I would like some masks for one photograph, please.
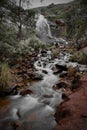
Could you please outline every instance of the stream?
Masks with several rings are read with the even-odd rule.
[[[56,90],[53,89],[53,86],[58,82],[59,78],[59,74],[55,75],[53,73],[53,68],[57,63],[60,64],[67,64],[68,67],[68,64],[72,64],[74,66],[77,64],[75,63],[66,62],[66,58],[68,61],[68,54],[66,54],[63,58],[63,54],[61,58],[62,59],[55,58],[57,59],[51,60],[47,57],[49,56],[45,57],[42,56],[38,58],[38,59],[34,64],[36,71],[37,72],[43,76],[43,80],[38,81],[32,84],[32,85],[29,89],[33,91],[33,94],[28,94],[24,96],[21,96],[20,94],[7,97],[11,102],[11,104],[8,113],[5,115],[3,115],[3,118],[0,118],[0,130],[39,130],[51,130],[56,126],[56,122],[54,116],[56,109],[57,106],[63,101],[62,96],[63,92],[64,94],[64,90],[63,88]],[[81,66],[80,66],[81,68],[83,67]],[[40,55],[39,53],[38,55]]]
[[[52,67],[54,66],[54,62],[52,61],[49,62],[49,58],[47,65],[44,66],[45,61],[46,63],[47,57],[41,57],[41,60],[39,57],[39,60],[35,62],[34,67],[35,65],[36,70],[38,73],[43,75],[43,80],[36,82],[38,83],[33,83],[31,88],[30,89],[35,93],[30,95],[28,93],[26,96],[14,95],[16,96],[11,96],[7,97],[11,100],[11,104],[9,116],[5,117],[2,119],[0,119],[0,129],[5,130],[13,130],[14,127],[13,126],[14,122],[20,120],[21,124],[19,126],[20,129],[33,130],[51,130],[55,127],[56,123],[54,116],[56,106],[58,106],[62,101],[62,97],[63,89],[56,90],[56,91],[52,88],[55,83],[57,83],[58,79],[58,76],[56,76],[53,74]],[[45,75],[44,71],[48,72]],[[11,123],[11,125],[7,125],[10,123]]]
[[[54,76],[53,70],[53,66],[54,68],[56,63],[60,64],[70,66],[68,65],[77,66],[77,63],[75,63],[69,62],[69,59],[70,55],[66,53],[60,53],[60,58],[57,58],[53,60],[51,60],[51,54],[50,54],[44,57],[40,55],[42,54],[40,52],[38,55],[38,59],[34,64],[36,71],[37,72],[43,76],[43,80],[38,81],[32,84],[32,85],[29,89],[33,91],[33,94],[28,94],[24,96],[21,96],[20,94],[12,96],[7,97],[5,97],[11,101],[11,104],[8,112],[1,118],[0,119],[0,130],[51,130],[55,127],[57,123],[56,123],[54,115],[56,110],[56,107],[63,101],[62,96],[63,92],[64,94],[64,89],[54,90],[53,87],[58,81],[59,79],[59,74],[55,75]],[[51,35],[50,28],[48,24],[46,19],[41,15],[40,15],[38,20],[36,29],[39,36],[39,33],[42,40],[46,39],[45,40],[44,42],[47,42],[49,36],[52,39],[50,40],[54,39]],[[56,39],[59,43],[59,41],[61,42],[62,41],[65,45],[65,40],[62,40]],[[83,67],[79,65],[79,69]],[[46,32],[45,30],[46,28]],[[42,37],[43,35],[43,39]],[[67,42],[66,43],[67,45]]]

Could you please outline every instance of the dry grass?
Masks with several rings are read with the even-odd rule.
[[[14,76],[11,72],[11,70],[8,64],[9,63],[3,63],[1,68],[0,79],[0,89],[4,90],[10,88],[8,87],[12,87],[10,85],[15,81],[15,77]]]
[[[71,66],[69,66],[68,69],[68,73],[69,77],[71,77],[75,76],[76,72],[77,72],[75,68]]]
[[[58,56],[60,52],[59,49],[60,48],[56,48],[52,49],[52,58],[54,58]]]

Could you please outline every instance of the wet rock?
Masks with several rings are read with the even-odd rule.
[[[53,98],[53,95],[50,95],[46,94],[44,95],[43,96],[43,97],[48,98]]]
[[[57,74],[61,73],[61,69],[57,68],[56,67],[57,66],[52,67],[53,73],[53,74]]]
[[[58,64],[60,63],[56,64],[55,63],[56,68],[60,69],[62,71],[67,71],[67,66],[64,64],[60,64],[62,63]]]
[[[46,56],[47,52],[46,50],[42,50],[41,52],[42,56]]]
[[[27,90],[22,90],[20,93],[20,95],[24,96],[28,94],[32,94],[33,93],[32,90],[26,89]]]
[[[62,71],[60,69],[56,69],[53,71],[53,75],[54,73],[55,75],[60,73]]]
[[[35,73],[33,77],[34,80],[42,80],[43,78],[43,76],[41,74]]]
[[[59,77],[63,77],[67,76],[68,72],[66,71],[64,71],[60,73],[59,76]]]
[[[70,87],[70,84],[68,82],[64,81],[60,81],[52,87],[54,88],[52,89],[56,90],[62,88],[66,88]]]
[[[21,87],[19,86],[17,84],[7,89],[1,90],[0,91],[0,95],[1,97],[10,95],[14,95],[18,93],[18,89]]]
[[[44,74],[48,74],[48,72],[46,70],[42,70],[42,71]]]

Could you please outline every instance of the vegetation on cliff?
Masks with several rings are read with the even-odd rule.
[[[87,33],[87,23],[86,25],[87,19],[87,2],[84,0],[85,1],[80,0],[77,0],[73,1],[69,3],[65,4],[55,5],[54,4],[47,6],[49,7],[41,8],[42,13],[44,13],[49,20],[55,23],[56,20],[63,20],[65,22],[66,26],[66,34],[65,36],[69,39],[77,39],[81,38],[86,37]]]

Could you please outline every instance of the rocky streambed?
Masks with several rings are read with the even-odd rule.
[[[5,97],[0,100],[6,103],[1,107],[0,112],[0,130],[25,130],[23,129],[30,130],[51,130],[56,126],[58,126],[54,129],[59,129],[59,122],[61,122],[62,116],[66,117],[70,113],[66,112],[69,110],[65,110],[62,115],[62,107],[60,104],[64,102],[68,102],[70,95],[73,95],[73,92],[79,89],[79,80],[81,75],[80,72],[86,70],[86,66],[80,65],[76,63],[69,62],[69,59],[70,55],[66,53],[62,53],[55,59],[51,59],[51,52],[50,55],[46,52],[47,53],[44,57],[41,53],[36,56],[39,58],[33,58],[31,65],[26,59],[24,62],[22,66],[22,70],[19,65],[16,71],[15,69],[15,73],[16,73],[20,76],[20,82],[17,85],[20,87],[15,93],[11,93],[11,95]],[[21,83],[21,80],[23,80],[26,79],[26,87],[25,88],[21,87],[25,85],[23,81]],[[57,111],[56,112],[56,107],[58,107]],[[73,100],[74,100],[73,96],[71,96]],[[82,116],[86,116],[83,113]],[[33,80],[35,82],[30,82]],[[83,127],[86,128],[86,125]],[[78,98],[80,95],[79,93]],[[34,69],[29,69],[32,68]],[[18,71],[21,70],[23,71]]]

